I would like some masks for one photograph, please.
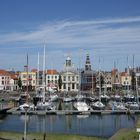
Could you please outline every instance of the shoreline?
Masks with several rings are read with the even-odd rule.
[[[78,135],[74,134],[62,134],[52,133],[34,132],[30,132],[28,133],[27,134],[27,139],[30,140],[35,140],[33,139],[38,140],[108,140],[107,138],[87,136]],[[11,132],[7,131],[1,131],[0,134],[0,139],[16,140],[22,140],[23,136],[23,133],[19,132],[9,131]]]

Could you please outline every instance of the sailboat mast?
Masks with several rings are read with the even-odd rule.
[[[138,93],[139,95],[138,90],[138,84],[137,75],[136,78],[136,88],[137,98],[137,102],[139,105],[139,100]]]
[[[46,46],[44,44],[44,50],[43,63],[43,76],[42,80],[43,88],[43,102],[45,102],[45,50]]]
[[[27,55],[27,66],[26,70],[27,74],[27,78],[26,89],[26,102],[28,102],[28,84],[29,78],[28,74],[29,76],[28,71],[28,53]]]
[[[100,57],[99,59],[99,100],[101,103],[101,76],[100,63]]]
[[[128,59],[128,55],[127,57],[127,77],[129,76],[129,72]],[[129,85],[127,83],[127,94],[129,90]]]
[[[38,90],[39,86],[39,54],[38,52],[38,57],[37,70],[37,89],[36,92]]]

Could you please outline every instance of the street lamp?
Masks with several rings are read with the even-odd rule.
[[[25,118],[24,131],[24,140],[27,140],[27,112],[29,108],[29,105],[27,104],[25,104],[23,108],[24,108],[25,112]]]

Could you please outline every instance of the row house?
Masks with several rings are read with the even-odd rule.
[[[18,75],[14,73],[9,72],[5,70],[0,70],[0,90],[2,90],[13,91],[18,90]]]
[[[122,88],[121,87],[121,75],[119,71],[117,70],[119,69],[113,69],[111,72],[111,77],[112,79],[111,84],[112,82],[112,87],[114,90]]]
[[[4,70],[0,70],[0,90],[10,90],[10,81],[11,77],[9,73],[8,72]]]
[[[24,72],[20,72],[20,76],[22,84],[22,89],[25,90],[27,89],[27,85],[28,83],[28,87],[29,91],[35,90],[36,88],[36,71],[26,72],[28,71],[22,71]]]
[[[58,86],[59,74],[56,70],[47,70],[46,75],[46,79],[45,77],[46,81],[46,90],[51,91],[53,89],[54,90],[58,90]]]
[[[130,75],[126,72],[122,72],[121,75],[121,83],[122,89],[129,90],[131,89],[131,75]]]
[[[96,87],[98,90],[101,85],[101,89],[104,90],[111,90],[112,88],[112,79],[111,72],[107,72],[102,71],[98,72],[96,74]]]
[[[15,73],[11,74],[10,75],[11,79],[10,80],[10,90],[13,91],[17,91],[19,89],[18,84],[18,74],[13,74]]]

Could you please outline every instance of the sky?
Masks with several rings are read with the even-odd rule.
[[[63,70],[63,66],[65,62],[66,57],[70,56],[75,67],[75,68],[84,67],[87,53],[88,55],[89,53],[93,71],[100,68],[104,70],[110,70],[114,68],[114,64],[122,72],[126,66],[133,67],[133,55],[135,59],[134,66],[140,66],[140,0],[1,0],[0,3],[0,69],[7,69],[23,70],[26,63],[26,56],[28,53],[29,59],[29,69],[37,68],[37,57],[39,52],[40,64],[40,69],[42,69],[43,55],[43,47],[46,46],[46,69],[56,69],[59,71]]]

